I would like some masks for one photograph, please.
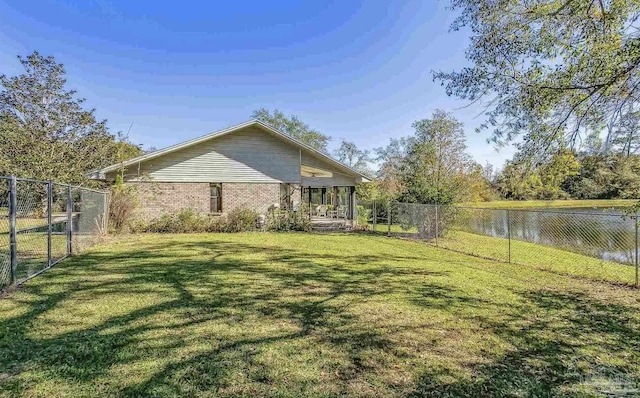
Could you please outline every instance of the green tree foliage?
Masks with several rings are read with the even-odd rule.
[[[452,0],[452,8],[460,14],[452,25],[452,30],[467,29],[471,32],[470,44],[466,53],[471,65],[458,71],[435,73],[434,77],[444,85],[448,94],[484,104],[486,112],[486,121],[479,129],[492,129],[492,139],[499,144],[511,141],[518,135],[524,134],[525,150],[532,152],[554,151],[553,145],[561,135],[570,146],[577,142],[582,133],[607,127],[609,133],[620,130],[628,120],[627,115],[637,112],[640,89],[640,27],[638,19],[640,15],[640,1],[634,0]],[[613,137],[607,137],[606,142],[610,143]],[[635,130],[627,130],[633,135]]]
[[[372,160],[371,154],[369,150],[360,150],[355,143],[343,139],[340,146],[333,154],[334,158],[350,167],[371,178],[375,174],[369,165]],[[361,183],[356,185],[356,194],[359,199],[365,201],[381,199],[379,185],[375,182]]]
[[[565,190],[567,182],[573,177],[578,175],[581,167],[573,152],[563,147],[542,162],[534,165],[524,159],[516,157],[515,161],[508,162],[498,179],[498,185],[503,197],[519,200],[534,199],[550,200],[570,197],[570,193]]]
[[[467,153],[463,128],[462,124],[451,115],[438,109],[433,114],[431,119],[424,119],[412,123],[416,133],[410,139],[406,158],[402,165],[401,170],[404,188],[400,200],[411,202],[448,204],[464,201],[470,198],[470,182],[476,165]]]
[[[640,198],[640,156],[636,155],[625,156],[618,154],[588,154],[584,153],[579,156],[580,164],[580,170],[578,174],[567,179],[563,188],[570,196],[579,199],[599,199],[622,198]]]
[[[277,130],[290,136],[322,152],[327,152],[327,144],[331,137],[322,134],[297,118],[295,115],[287,116],[282,112],[276,109],[272,113],[268,110],[264,108],[253,111],[252,118],[259,120],[269,125]]]
[[[443,111],[436,110],[431,118],[417,121],[413,124],[414,134],[410,137],[391,140],[389,146],[376,149],[380,166],[378,174],[380,190],[390,198],[406,202],[446,204],[467,201],[485,200],[489,196],[487,192],[490,188],[488,182],[484,180],[482,167],[473,161],[467,153],[463,129],[463,125],[451,115]]]
[[[72,183],[83,183],[87,181],[87,173],[98,168],[121,161],[140,154],[140,149],[121,137],[116,137],[108,132],[105,121],[97,121],[94,115],[94,110],[87,110],[83,108],[84,99],[76,99],[76,91],[66,89],[65,69],[63,65],[56,62],[53,57],[45,57],[35,52],[25,58],[18,57],[25,70],[23,74],[11,77],[0,75],[0,175],[14,174],[18,176]]]
[[[389,144],[384,147],[380,147],[375,149],[376,156],[375,160],[379,163],[379,168],[377,172],[377,183],[383,198],[389,200],[396,199],[403,189],[401,168],[406,158],[409,145],[409,138],[391,138]]]
[[[342,163],[366,175],[374,175],[369,165],[371,158],[370,150],[362,150],[357,147],[355,143],[343,139],[339,148],[333,152],[334,157]]]

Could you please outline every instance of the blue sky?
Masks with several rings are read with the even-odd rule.
[[[480,121],[477,108],[463,108],[464,102],[447,97],[442,86],[432,80],[432,70],[453,70],[465,65],[466,32],[448,32],[453,15],[446,0],[422,1],[294,1],[168,2],[60,0],[0,0],[0,73],[11,75],[22,72],[15,57],[37,50],[44,55],[53,55],[67,67],[69,88],[74,88],[113,130],[126,132],[133,123],[129,137],[134,143],[160,148],[248,120],[253,110],[263,107],[297,115],[308,124],[333,138],[330,148],[334,149],[342,138],[354,141],[359,147],[370,149],[386,144],[389,138],[410,134],[412,121],[428,117],[436,107],[451,111],[465,124],[470,152],[478,162],[499,166],[514,153],[509,147],[498,152],[486,141],[488,133],[476,134],[474,128]]]

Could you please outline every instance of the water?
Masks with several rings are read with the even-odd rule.
[[[456,218],[456,228],[469,232],[496,237],[507,238],[510,233],[512,239],[544,245],[619,263],[634,264],[636,231],[635,220],[621,209],[573,208],[530,209],[529,210],[461,209]]]

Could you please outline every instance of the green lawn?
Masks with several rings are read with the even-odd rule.
[[[640,290],[564,276],[521,265],[510,265],[463,255],[419,243],[365,234],[301,234],[249,233],[245,234],[155,235],[127,237],[70,259],[34,279],[0,301],[0,395],[44,397],[234,396],[328,396],[571,397],[599,396],[599,386],[615,378],[640,382]]]
[[[511,262],[562,274],[618,283],[635,284],[635,266],[627,265],[574,253],[568,248],[564,250],[511,239]],[[509,244],[507,239],[486,236],[460,231],[450,231],[444,238],[440,238],[437,243],[439,247],[450,249],[473,255],[507,262],[509,258]]]
[[[568,207],[566,208],[593,207],[603,208],[612,207],[629,207],[638,203],[638,199],[605,199],[599,200],[595,199],[593,200],[554,200],[550,201],[532,200],[522,201],[508,200],[504,200],[485,202],[464,203],[460,205],[462,206],[484,208],[494,208],[498,209],[517,208],[521,209],[525,208],[551,208]]]

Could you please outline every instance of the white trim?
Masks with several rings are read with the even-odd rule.
[[[363,174],[338,161],[308,145],[277,130],[256,119],[233,126],[190,140],[134,158],[127,161],[109,166],[97,171],[97,175],[103,175],[131,165],[156,158],[214,138],[222,136],[250,126],[257,126],[269,132],[283,140],[308,151],[314,156],[318,157],[332,164],[343,171],[354,175],[361,182],[369,182],[370,178]]]

